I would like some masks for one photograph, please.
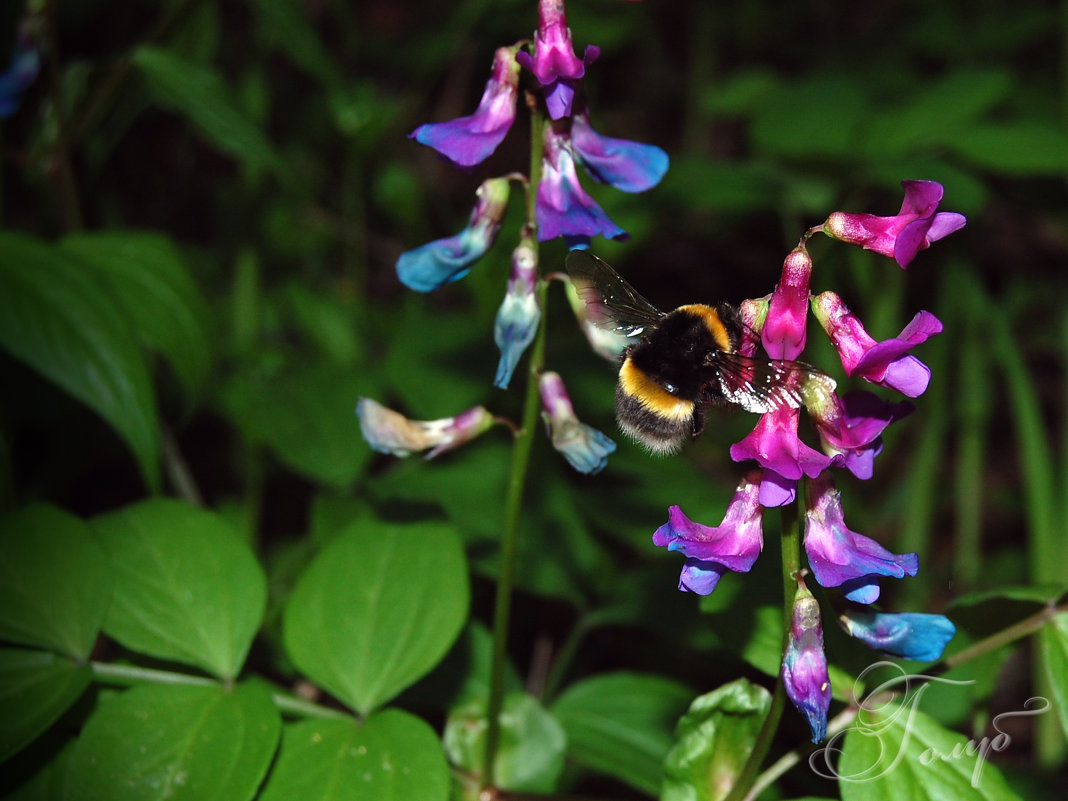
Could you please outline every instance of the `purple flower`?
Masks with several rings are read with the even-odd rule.
[[[854,391],[840,397],[836,394],[831,394],[826,402],[810,406],[809,411],[821,440],[824,453],[834,458],[838,466],[844,467],[864,481],[872,477],[874,459],[882,449],[881,433],[889,424],[910,414],[914,407],[908,403],[893,403],[882,400],[870,392]]]
[[[730,447],[730,454],[733,461],[756,460],[759,465],[786,479],[795,481],[803,475],[811,477],[817,476],[832,464],[831,458],[813,449],[801,441],[798,436],[799,409],[779,408],[762,415],[753,431],[742,440]]]
[[[575,91],[575,82],[584,76],[586,67],[599,56],[599,48],[591,45],[586,48],[583,59],[579,59],[574,52],[570,30],[567,26],[564,0],[539,0],[539,24],[535,34],[533,56],[522,49],[515,55],[518,63],[533,73],[541,86],[548,88],[545,94],[546,105],[551,118],[555,120],[570,115]]]
[[[540,376],[539,387],[544,411],[543,415],[553,447],[562,454],[572,467],[582,473],[591,474],[597,473],[606,465],[608,455],[616,449],[615,443],[602,433],[578,420],[561,378],[556,372],[545,372]]]
[[[16,45],[8,70],[0,75],[0,119],[10,118],[18,110],[24,91],[33,83],[40,69],[40,56],[35,44],[31,24],[25,21],[20,29]]]
[[[831,688],[824,646],[822,626],[818,602],[804,584],[803,579],[799,578],[792,614],[792,621],[782,663],[781,674],[787,695],[807,720],[810,726],[813,744],[820,742],[826,734],[827,716],[831,699]]]
[[[496,240],[509,195],[509,182],[505,177],[485,180],[477,191],[478,200],[466,228],[454,236],[433,241],[405,253],[399,258],[396,267],[399,279],[409,288],[422,292],[434,291],[446,283],[458,280],[468,273],[472,264],[484,254]]]
[[[930,369],[907,351],[943,330],[941,322],[930,312],[920,311],[897,337],[879,342],[870,337],[857,317],[851,313],[838,295],[832,292],[824,292],[813,300],[814,313],[837,350],[847,374],[859,376],[873,383],[893,389],[909,397],[917,397],[925,392],[930,379]]]
[[[892,656],[927,662],[939,660],[946,645],[955,634],[956,628],[945,616],[933,614],[911,613],[890,614],[858,609],[849,609],[840,616],[839,621],[848,634],[864,642],[873,649]]]
[[[556,132],[551,125],[545,125],[545,150],[542,164],[543,174],[538,189],[536,207],[539,241],[547,241],[560,236],[569,238],[580,237],[591,237],[599,234],[607,238],[626,239],[628,234],[610,220],[600,207],[582,189],[576,172],[570,139],[566,134]]]
[[[474,407],[454,417],[430,421],[413,421],[369,398],[360,398],[356,408],[363,436],[373,450],[401,457],[429,449],[426,458],[431,459],[443,452],[459,446],[483,433],[493,425],[495,418],[483,406]]]
[[[525,239],[513,250],[512,263],[512,272],[505,297],[497,313],[494,329],[494,339],[501,353],[494,384],[500,388],[507,388],[519,358],[533,340],[536,333],[541,314],[535,289],[537,276],[537,255],[533,244]]]
[[[705,595],[712,593],[724,571],[748,572],[760,554],[762,547],[762,510],[758,499],[759,489],[759,471],[752,471],[740,483],[720,525],[712,528],[690,520],[677,505],[670,507],[668,522],[656,530],[653,536],[654,544],[672,551],[678,551],[687,557],[679,582],[679,589]]]
[[[491,79],[487,83],[478,107],[474,114],[445,122],[424,124],[408,135],[421,143],[430,146],[461,167],[471,167],[480,163],[496,150],[515,120],[520,67],[516,62],[517,46],[499,48],[495,53]]]
[[[808,507],[806,511],[804,543],[811,569],[818,583],[825,587],[840,587],[848,599],[866,604],[876,601],[880,595],[879,577],[886,576],[897,578],[915,575],[918,569],[918,559],[915,553],[895,555],[871,539],[846,528],[839,494],[828,474],[810,480],[808,488]]]
[[[822,227],[823,232],[831,237],[894,258],[903,269],[910,263],[919,251],[928,248],[930,244],[964,227],[966,220],[962,214],[936,211],[943,194],[943,186],[935,181],[902,180],[906,193],[901,209],[897,215],[889,217],[841,212],[832,213]]]
[[[813,262],[804,246],[799,246],[789,254],[784,262],[781,278],[772,295],[769,308],[761,333],[762,344],[766,352],[774,359],[796,360],[804,349],[806,342],[806,326],[809,301],[809,283]]]
[[[668,169],[669,161],[668,155],[657,146],[599,135],[590,125],[588,111],[584,110],[573,115],[571,131],[572,146],[577,159],[596,180],[610,185],[622,191],[634,193],[647,190],[659,183]]]

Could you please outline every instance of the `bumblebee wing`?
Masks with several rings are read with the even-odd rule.
[[[663,316],[662,312],[645,299],[608,264],[585,250],[571,250],[566,259],[566,267],[579,296],[584,302],[591,322],[598,327],[615,332],[627,337],[640,337],[656,325]]]
[[[833,378],[812,366],[801,362],[782,360],[763,360],[722,352],[714,352],[707,361],[716,369],[720,392],[727,401],[738,405],[747,411],[762,414],[782,408],[797,408],[819,403],[827,399],[837,386]]]

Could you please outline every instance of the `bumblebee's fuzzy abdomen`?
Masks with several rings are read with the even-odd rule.
[[[629,356],[621,366],[616,394],[617,419],[623,432],[656,453],[668,453],[676,451],[692,433],[695,408],[695,401],[672,395],[647,373],[641,370]]]

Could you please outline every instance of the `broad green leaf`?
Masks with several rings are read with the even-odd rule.
[[[1045,606],[1051,603],[1056,603],[1059,598],[1065,594],[1065,588],[1054,584],[1028,585],[1000,587],[967,593],[954,598],[949,603],[947,608],[951,610],[977,605],[992,601],[997,602],[1006,600],[1033,604],[1037,607]]]
[[[356,323],[356,311],[351,300],[347,303],[334,292],[330,294],[314,291],[303,284],[294,282],[286,289],[284,297],[300,332],[312,342],[330,361],[351,366],[357,363],[363,355],[363,346]]]
[[[78,698],[90,683],[91,671],[88,665],[74,663],[63,657],[48,652],[0,648],[0,762],[7,759],[39,736]]]
[[[110,556],[116,575],[114,597],[105,621],[105,631],[128,648],[155,657],[195,665],[223,679],[232,679],[239,673],[252,640],[262,620],[266,601],[266,583],[263,571],[246,543],[218,515],[172,500],[159,499],[142,502],[91,521]]]
[[[1043,175],[1062,172],[1068,168],[1068,136],[1056,124],[1028,121],[1008,123],[991,123],[969,126],[946,144],[961,155],[979,166],[1004,174],[1016,176]]]
[[[565,731],[555,717],[528,694],[514,691],[505,696],[500,717],[500,740],[494,764],[494,786],[510,791],[553,792],[563,770],[567,741]],[[487,724],[486,701],[484,697],[467,702],[450,713],[443,737],[443,744],[451,762],[469,776],[480,776],[483,769]]]
[[[466,620],[469,597],[467,566],[458,533],[449,525],[434,523],[409,524],[358,522],[329,542],[298,579],[284,611],[283,636],[288,655],[305,674],[363,716],[380,706],[433,668],[453,643]]]
[[[158,488],[160,447],[155,395],[141,350],[121,309],[87,273],[84,265],[72,255],[31,238],[9,233],[0,233],[0,346],[99,414],[123,439],[134,454],[149,488]]]
[[[1062,612],[1053,616],[1043,628],[1041,635],[1044,665],[1048,682],[1054,696],[1053,701],[1063,729],[1068,735],[1068,613]]]
[[[980,801],[1016,801],[1018,797],[1011,791],[993,761],[1011,741],[1007,733],[973,742],[941,726],[918,708],[923,690],[912,695],[907,704],[893,702],[871,709],[862,709],[852,726],[826,743],[825,749],[815,752],[810,760],[811,767],[826,778],[837,778],[844,801],[879,801],[883,799],[907,799],[911,801],[955,801],[964,798]],[[836,768],[828,758],[837,754],[842,749]]]
[[[661,793],[661,801],[715,801],[724,797],[734,785],[751,752],[759,730],[770,708],[771,696],[765,689],[744,679],[738,679],[694,700],[689,710],[678,723],[677,743],[667,756],[664,766],[665,781]]]
[[[240,684],[229,690],[221,686],[139,685],[102,702],[86,723],[72,755],[65,787],[64,801],[242,801],[253,798],[267,771],[278,744],[282,722],[268,689],[263,684]]]
[[[863,85],[843,75],[830,77],[819,77],[781,87],[767,95],[763,107],[754,117],[751,132],[756,146],[773,154],[791,157],[828,156],[855,159],[858,129],[867,105],[867,98],[861,89]]]
[[[693,693],[683,684],[658,676],[633,673],[614,673],[594,677],[570,686],[552,706],[552,711],[567,733],[568,757],[587,767],[615,777],[635,788],[652,795],[658,792],[662,783],[664,760],[675,741],[674,726],[693,698]]]
[[[160,353],[168,360],[189,396],[196,397],[210,370],[211,350],[207,304],[170,238],[153,233],[129,231],[73,234],[60,241],[61,250],[75,254],[88,267],[96,271],[99,280],[132,323],[144,346]]]
[[[184,115],[218,148],[256,168],[277,168],[280,163],[263,131],[236,107],[226,84],[216,71],[208,67],[186,61],[168,51],[150,47],[141,47],[133,53],[133,63],[146,77],[155,98],[161,105]]]
[[[363,722],[335,719],[309,720],[285,726],[279,755],[259,801],[446,801],[449,797],[450,780],[448,767],[435,732],[423,720],[398,709],[386,709]]]
[[[78,660],[88,658],[101,627],[111,599],[113,578],[107,555],[98,543],[91,527],[80,519],[54,507],[38,504],[17,511],[0,518],[0,640],[54,650]]]
[[[282,462],[295,471],[316,481],[338,487],[347,487],[357,480],[373,454],[361,435],[355,408],[359,396],[376,394],[376,379],[343,364],[323,362],[295,366],[273,377],[243,375],[235,377],[224,389],[223,402],[232,419],[250,439],[266,443]]]

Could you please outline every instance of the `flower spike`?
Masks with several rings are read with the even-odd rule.
[[[461,167],[471,167],[480,163],[493,153],[503,140],[515,120],[520,69],[515,59],[518,47],[501,47],[495,53],[492,75],[487,84],[477,109],[473,114],[445,122],[424,124],[408,135],[421,143],[431,147]]]
[[[902,207],[897,215],[889,217],[841,212],[833,212],[822,226],[822,231],[829,236],[850,243],[895,259],[902,268],[906,268],[920,250],[928,248],[930,244],[964,227],[966,220],[962,214],[951,212],[936,212],[943,195],[943,186],[935,181],[907,180],[901,182],[906,192]]]
[[[396,265],[399,280],[410,288],[422,292],[434,291],[447,283],[461,279],[470,271],[471,265],[487,252],[496,240],[507,203],[510,188],[508,178],[493,178],[483,182],[477,191],[477,202],[466,228],[454,236],[433,241],[402,254]]]
[[[607,462],[607,458],[616,448],[615,443],[604,434],[578,420],[561,377],[556,372],[545,372],[539,378],[539,388],[544,411],[543,415],[553,447],[562,454],[572,467],[582,473],[594,474],[603,469]]]

